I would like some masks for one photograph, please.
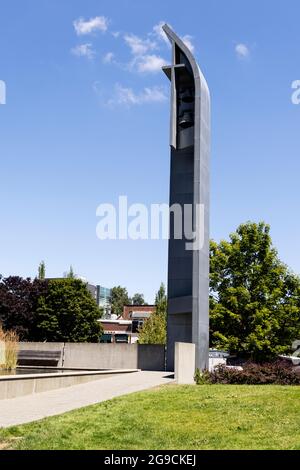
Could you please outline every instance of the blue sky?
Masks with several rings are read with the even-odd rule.
[[[117,0],[0,0],[0,77],[7,85],[7,104],[0,106],[0,195],[1,199],[0,272],[4,275],[34,276],[40,261],[45,260],[49,277],[61,275],[72,264],[76,273],[104,286],[126,285],[130,293],[143,292],[150,303],[161,281],[166,281],[167,245],[166,241],[101,241],[96,238],[96,208],[101,203],[116,203],[120,195],[127,195],[130,203],[138,202],[147,204],[168,202],[169,150],[169,125],[168,82],[159,69],[162,62],[171,62],[170,50],[155,26],[165,20],[183,37],[191,43],[210,87],[212,99],[211,235],[215,239],[225,238],[242,222],[264,220],[271,224],[273,240],[281,258],[296,272],[300,272],[299,176],[300,172],[299,143],[300,107],[291,103],[291,83],[300,78],[299,25],[300,6],[298,1],[216,0],[165,1]]]

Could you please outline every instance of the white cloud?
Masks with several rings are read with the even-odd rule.
[[[111,33],[114,38],[118,38],[119,37],[121,33],[118,31],[113,32]]]
[[[108,64],[112,63],[114,61],[115,55],[113,52],[108,52],[108,54],[107,52],[103,58],[103,63]]]
[[[183,42],[189,49],[192,53],[195,51],[195,48],[192,42],[192,36],[188,35],[186,35],[182,37],[181,38]]]
[[[169,46],[170,46],[170,42],[167,36],[163,30],[162,27],[162,26],[167,23],[164,21],[160,21],[158,24],[153,27],[153,33],[158,40],[162,40],[163,41]]]
[[[140,73],[151,73],[155,72],[160,71],[162,66],[166,64],[165,60],[161,57],[157,55],[149,53],[158,48],[157,42],[149,39],[150,38],[144,39],[139,37],[133,34],[125,34],[124,37],[125,42],[130,49],[133,56],[133,58],[127,65],[127,70],[136,71]]]
[[[138,93],[134,92],[132,88],[128,88],[123,86],[119,84],[115,84],[115,95],[106,103],[110,106],[121,105],[129,106],[163,102],[168,99],[163,89],[159,87],[145,87],[142,91]]]
[[[249,57],[250,53],[250,51],[248,47],[244,44],[241,43],[236,45],[235,50],[236,53],[238,58],[245,58]]]
[[[143,55],[157,47],[156,43],[148,39],[143,39],[133,34],[126,34],[124,37],[126,43],[129,47],[131,49],[131,53],[136,56]]]
[[[138,58],[135,63],[138,72],[144,73],[147,72],[154,73],[160,71],[163,66],[166,65],[166,61],[161,57],[156,55],[146,55]]]
[[[109,21],[106,17],[102,16],[99,16],[92,18],[89,20],[85,20],[84,18],[80,18],[74,21],[73,24],[77,35],[85,35],[90,34],[96,31],[106,32],[108,28],[108,25]]]
[[[71,53],[76,56],[81,57],[88,57],[86,58],[91,59],[95,56],[95,52],[92,47],[92,44],[88,43],[86,44],[82,44],[77,46],[72,49],[71,48]]]

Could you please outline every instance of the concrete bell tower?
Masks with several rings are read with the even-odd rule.
[[[167,334],[167,370],[174,370],[174,342],[194,343],[196,347],[196,367],[203,370],[208,368],[209,354],[209,238],[210,170],[210,96],[207,83],[197,63],[190,50],[167,24],[162,27],[171,42],[173,64],[162,69],[171,82],[171,117],[170,136],[171,158],[170,193],[170,206],[179,205],[188,219],[193,232],[199,236],[200,243],[192,249],[190,237],[183,231],[184,236],[180,239],[174,235],[174,217],[170,214],[170,233],[168,267],[168,311]],[[186,206],[193,208],[186,214]],[[185,223],[182,218],[182,228]]]

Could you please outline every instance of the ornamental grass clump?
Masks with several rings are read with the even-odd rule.
[[[8,370],[12,370],[16,369],[17,365],[17,361],[19,345],[19,339],[17,334],[13,331],[9,331],[5,332],[0,325],[0,369]]]

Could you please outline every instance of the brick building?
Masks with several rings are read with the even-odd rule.
[[[123,311],[122,318],[125,320],[132,320],[135,318],[149,318],[151,315],[155,310],[155,306],[153,305],[141,305],[143,306],[135,305],[126,305],[128,306],[124,306]]]
[[[125,320],[130,320],[132,323],[132,333],[137,335],[138,340],[138,331],[143,325],[146,320],[150,318],[151,314],[155,311],[155,306],[151,305],[144,306],[129,305],[125,307],[124,305],[122,318]]]
[[[136,343],[138,339],[138,330],[142,327],[144,322],[148,319],[155,310],[155,306],[144,306],[128,305],[123,308],[123,316],[115,319],[112,315],[110,319],[101,319],[100,321],[104,330],[104,333],[101,339],[101,342],[110,343],[116,342],[117,343]]]
[[[101,343],[132,343],[132,322],[124,320],[116,319],[101,319],[100,321],[103,328],[103,334],[101,338]]]

